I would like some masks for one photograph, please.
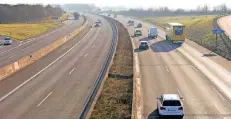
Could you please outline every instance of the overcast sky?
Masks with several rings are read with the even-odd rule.
[[[139,7],[145,8],[163,6],[167,6],[172,9],[180,8],[189,9],[194,9],[199,5],[208,4],[210,7],[221,4],[225,4],[229,7],[231,7],[231,0],[0,0],[0,3],[5,3],[12,4],[23,3],[34,4],[38,3],[43,4],[56,4],[75,3],[92,3],[96,5],[101,7],[104,6],[122,6],[130,8]]]

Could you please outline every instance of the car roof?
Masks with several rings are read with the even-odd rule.
[[[147,43],[147,41],[140,41],[140,43]]]
[[[183,24],[179,23],[168,23],[169,25],[174,26],[185,26]]]
[[[163,100],[180,100],[180,98],[178,94],[163,94],[162,97],[163,95]]]

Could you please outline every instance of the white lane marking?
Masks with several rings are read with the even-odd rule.
[[[85,58],[89,55],[87,54],[83,57]]]
[[[177,92],[182,99],[183,97],[179,89],[177,89]]]
[[[191,66],[197,73],[198,71],[192,64]]]
[[[89,34],[92,29],[90,29],[88,33],[87,32],[86,37],[85,35],[83,39],[82,39],[67,51],[59,57],[44,68],[31,77],[27,80],[15,88],[7,94],[0,98],[0,102],[4,100],[6,98],[12,94],[20,88],[26,84],[38,75],[45,71],[45,70],[51,66],[55,63],[60,59],[63,57],[78,45],[80,44],[78,43],[81,43],[84,39],[85,41],[85,39]]]
[[[52,93],[53,92],[50,92],[38,105],[36,106],[39,107]]]
[[[165,67],[168,73],[169,72],[170,72],[167,66],[165,66]]]
[[[96,46],[94,45],[91,47],[94,48]]]
[[[172,45],[169,45],[169,47],[172,47]]]
[[[10,59],[16,56],[17,55],[13,55],[8,58]]]
[[[70,74],[76,69],[74,68],[68,73]]]

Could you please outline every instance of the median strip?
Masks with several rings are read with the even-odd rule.
[[[132,46],[130,38],[128,33],[126,29],[122,24],[116,21],[111,19],[111,21],[115,23],[117,27],[118,31],[118,41],[115,56],[114,54],[113,62],[110,68],[109,73],[109,77],[104,81],[103,86],[99,92],[100,92],[100,94],[92,112],[90,117],[88,118],[95,119],[115,119],[130,118],[131,116],[132,101],[133,79],[132,80],[133,74],[133,61]]]
[[[45,56],[53,51],[65,43],[69,40],[73,38],[73,37],[77,35],[87,26],[88,22],[87,20],[83,25],[71,33],[57,40],[51,44],[27,56],[23,57],[17,61],[13,63],[9,64],[4,67],[0,69],[0,81],[11,75],[16,72],[31,64]],[[18,66],[16,68],[14,64],[18,64]]]

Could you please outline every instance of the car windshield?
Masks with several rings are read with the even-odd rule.
[[[5,38],[5,40],[12,40],[9,38]]]
[[[145,42],[141,42],[141,45],[147,45],[147,43]]]
[[[163,106],[181,106],[181,105],[180,101],[176,100],[167,100],[163,102]]]

